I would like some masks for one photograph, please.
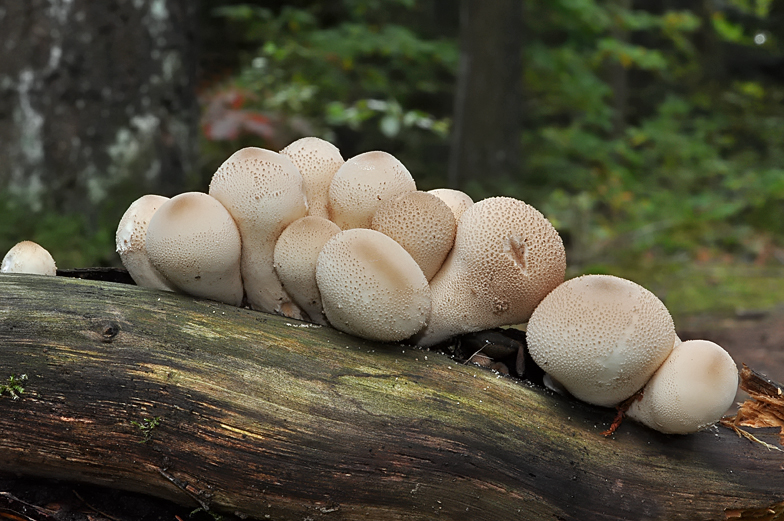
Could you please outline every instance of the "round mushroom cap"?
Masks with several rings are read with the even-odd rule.
[[[381,232],[398,242],[414,259],[420,267],[428,280],[432,279],[442,265],[453,245],[457,226],[454,216],[448,205],[435,195],[419,191],[413,191],[397,196],[382,203],[371,221],[371,229]]]
[[[336,172],[345,162],[337,147],[325,140],[315,137],[304,137],[293,142],[283,149],[280,153],[290,158],[298,168],[304,180],[304,189],[308,205],[308,215],[321,217],[325,219],[329,219],[328,204],[329,187]]]
[[[444,201],[450,208],[454,216],[456,221],[458,221],[462,215],[470,206],[474,204],[470,196],[463,192],[458,190],[446,188],[432,189],[428,193],[435,195]]]
[[[381,151],[373,151],[360,154],[349,159],[340,167],[333,177],[329,190],[329,218],[343,230],[354,228],[370,228],[372,219],[381,203],[400,194],[416,190],[415,182],[410,173],[402,163],[389,153]]]
[[[316,280],[321,294],[324,311],[330,324],[341,331],[367,339],[382,341],[399,341],[412,336],[424,326],[430,312],[430,291],[423,273],[412,257],[394,240],[379,232],[368,229],[353,229],[340,232],[325,244],[318,258],[316,272]]]
[[[116,233],[116,250],[120,257],[123,264],[136,284],[143,287],[172,291],[176,290],[175,286],[164,277],[150,262],[146,249],[146,235],[149,221],[157,209],[170,198],[158,195],[149,194],[141,197],[131,204],[121,218]]]
[[[302,318],[301,311],[284,289],[274,269],[274,249],[276,241],[284,229],[294,221],[306,215],[307,209],[302,174],[288,157],[273,151],[254,147],[247,147],[236,152],[225,161],[213,175],[208,193],[221,202],[235,220],[242,239],[242,255],[241,266],[243,282],[248,301],[253,309],[285,315],[294,318]]]
[[[566,265],[564,246],[558,233],[549,221],[534,208],[520,200],[507,197],[494,197],[475,203],[463,214],[458,223],[454,247],[441,268],[430,282],[433,305],[431,316],[426,328],[417,336],[417,344],[430,347],[455,335],[524,322],[528,319],[536,306],[549,292],[564,280]]]
[[[576,397],[589,403],[604,406],[614,406],[637,392],[648,380],[671,352],[677,339],[672,318],[665,306],[654,294],[632,281],[608,275],[585,275],[565,282],[556,288],[539,304],[529,320],[527,328],[527,340],[529,352],[534,361]]]
[[[291,223],[279,236],[274,251],[274,266],[284,288],[302,310],[307,314],[311,321],[323,325],[328,325],[324,315],[319,292],[316,281],[316,265],[319,254],[325,243],[340,231],[339,227],[325,218],[313,216],[305,216]]]
[[[181,291],[194,296],[218,301],[237,306],[242,302],[243,292],[240,270],[241,240],[236,225],[227,210],[215,199],[207,194],[198,192],[186,192],[178,195],[163,203],[150,219],[146,239],[146,248],[151,262],[163,275]]]
[[[13,246],[6,254],[0,264],[0,273],[34,274],[39,275],[56,276],[56,265],[54,259],[48,251],[37,243],[30,241],[22,241]]]
[[[701,430],[717,422],[731,406],[735,398],[739,381],[737,366],[730,356],[721,346],[706,340],[687,340],[676,346],[668,357],[644,387],[642,397],[633,403],[627,412],[628,416],[660,432],[676,434],[685,434]]]

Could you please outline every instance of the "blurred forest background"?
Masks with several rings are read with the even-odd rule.
[[[710,310],[764,309],[784,302],[784,2],[769,0],[333,0],[314,1],[164,0],[0,0],[0,253],[26,238],[44,245],[62,268],[120,264],[113,247],[116,225],[127,206],[144,192],[170,195],[189,190],[205,191],[213,171],[237,148],[252,145],[278,150],[301,136],[316,135],[335,143],[346,158],[375,148],[393,153],[408,167],[421,190],[449,186],[467,191],[475,200],[501,194],[520,198],[540,209],[564,236],[571,273],[611,273],[631,278],[659,294],[675,315]]]

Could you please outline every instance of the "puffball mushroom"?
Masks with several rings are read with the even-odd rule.
[[[215,199],[207,194],[198,192],[186,192],[178,195],[163,203],[153,215],[148,226],[146,238],[146,248],[151,262],[176,288],[185,293],[238,306],[242,303],[243,291],[240,268],[241,242],[239,232],[229,212]]]
[[[274,249],[274,264],[276,272],[287,292],[309,317],[311,321],[323,325],[329,325],[323,313],[321,298],[316,281],[316,265],[319,254],[325,243],[341,230],[338,226],[325,218],[313,216],[305,216],[291,223],[279,236]]]
[[[649,427],[664,433],[681,434],[696,432],[716,423],[726,412],[733,402],[737,391],[739,380],[737,367],[731,356],[720,346],[707,340],[689,340],[678,344],[644,387],[641,399],[632,402],[626,415]]]
[[[677,340],[673,321],[667,308],[654,294],[632,281],[608,275],[585,275],[565,282],[553,290],[536,308],[527,324],[527,342],[530,355],[540,367],[578,399],[601,406],[613,406],[630,397],[646,383],[671,352]]]
[[[37,243],[30,241],[22,241],[13,246],[6,254],[0,264],[0,273],[34,274],[39,275],[56,276],[56,265],[54,259],[48,251]]]
[[[116,250],[120,257],[123,264],[136,284],[143,287],[172,291],[176,291],[176,287],[170,282],[152,265],[147,254],[146,245],[146,235],[149,222],[152,216],[159,207],[170,198],[158,195],[149,194],[141,197],[133,202],[128,208],[120,220],[116,233]]]
[[[295,165],[288,157],[266,149],[248,147],[237,151],[225,161],[213,175],[209,188],[209,194],[221,202],[235,220],[242,239],[241,273],[248,301],[254,309],[301,319],[301,311],[284,289],[274,269],[274,249],[276,241],[284,229],[294,221],[306,215],[307,209],[302,176]]]
[[[454,243],[457,224],[453,214],[449,207],[437,196],[422,191],[415,191],[402,194],[386,201],[381,204],[372,219],[371,228],[381,232],[398,242],[414,259],[420,267],[428,280],[432,279],[443,263]]]
[[[316,272],[316,279],[321,295],[325,315],[332,326],[344,332],[370,340],[385,341],[399,341],[410,337],[423,327],[430,313],[430,289],[423,273],[412,257],[394,240],[379,232],[368,229],[352,229],[339,232],[326,243],[318,257]]]
[[[381,203],[397,195],[416,190],[415,182],[410,173],[402,163],[389,153],[381,151],[371,151],[360,154],[349,159],[335,173],[329,188],[329,218],[343,230],[354,228],[370,228],[373,216]]]
[[[330,185],[335,173],[345,162],[338,148],[325,140],[315,137],[304,137],[293,142],[283,149],[280,153],[290,158],[298,168],[304,180],[304,189],[308,205],[308,215],[329,219],[328,204],[328,195]]]
[[[417,344],[430,347],[455,335],[523,322],[527,320],[538,303],[554,288],[564,280],[566,265],[564,246],[558,232],[542,214],[522,201],[506,197],[494,197],[475,203],[463,214],[458,223],[454,247],[439,271],[430,282],[433,311],[426,327],[417,337]]]
[[[456,221],[458,221],[462,215],[468,208],[474,204],[470,196],[461,191],[447,188],[432,189],[428,193],[435,195],[446,203],[452,211]]]

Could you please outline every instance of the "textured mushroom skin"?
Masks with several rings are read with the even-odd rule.
[[[147,254],[146,245],[146,235],[149,222],[155,212],[164,203],[170,198],[158,195],[149,194],[141,197],[132,203],[121,218],[116,233],[116,250],[120,257],[122,262],[137,285],[149,288],[171,291],[176,291],[176,287],[170,282],[152,265]]]
[[[629,280],[607,275],[587,275],[566,281],[551,292],[538,306],[528,322],[527,337],[529,352],[535,362],[575,396],[583,401],[603,406],[614,406],[637,392],[648,380],[671,352],[677,340],[672,319],[664,304],[648,290]]]
[[[464,212],[474,203],[470,196],[461,191],[447,188],[441,188],[428,191],[428,193],[435,195],[445,202],[452,212],[457,222]]]
[[[627,415],[649,427],[664,433],[681,434],[696,432],[716,423],[727,411],[733,403],[738,388],[738,372],[735,363],[725,350],[713,342],[702,340],[688,340],[677,345],[669,356],[644,387],[642,397],[630,406]]]
[[[265,149],[249,147],[236,152],[222,164],[212,177],[208,192],[224,205],[234,219],[242,237],[242,277],[248,301],[253,309],[285,315],[294,318],[302,318],[301,311],[284,289],[274,269],[274,246],[279,236],[290,223],[306,215],[307,211],[302,175],[288,157]]]
[[[566,266],[565,252],[561,238],[550,222],[538,211],[522,201],[506,197],[494,197],[475,203],[462,216],[458,224],[454,247],[439,271],[430,282],[433,307],[427,327],[417,336],[417,344],[424,346],[431,346],[459,334],[524,322],[528,319],[538,303],[564,279]]]
[[[0,264],[0,273],[19,273],[52,276],[56,276],[56,264],[50,253],[44,248],[35,242],[29,241],[22,241],[13,246],[5,255]]]
[[[293,222],[282,232],[277,241],[274,252],[274,261],[275,269],[285,289],[295,302],[307,315],[310,321],[323,325],[328,325],[323,309],[316,279],[316,267],[318,256],[325,243],[340,231],[339,227],[327,219],[314,216],[305,216]]]
[[[328,204],[329,187],[336,172],[345,162],[338,148],[326,141],[316,137],[304,137],[293,142],[283,149],[280,153],[290,158],[300,171],[304,181],[304,189],[308,205],[308,215],[329,219]]]
[[[453,247],[457,224],[454,215],[448,205],[435,195],[419,191],[408,192],[386,201],[380,205],[373,218],[370,228],[381,232],[395,240],[411,255],[420,267],[428,280],[431,280],[442,265],[449,252]]]
[[[400,341],[413,335],[423,327],[430,312],[430,290],[424,275],[412,257],[392,239],[377,231],[366,229],[353,229],[340,232],[325,244],[318,258],[316,276],[326,317],[332,326],[347,333],[371,340],[386,341]]]
[[[234,221],[224,207],[214,197],[198,192],[187,192],[176,196],[161,205],[151,218],[146,237],[146,246],[150,260],[157,269],[182,292],[195,296],[238,306],[242,303],[243,291],[240,273],[240,236]]]
[[[329,194],[329,218],[343,230],[354,228],[370,228],[373,216],[381,203],[400,194],[416,190],[416,184],[410,173],[402,163],[390,154],[382,151],[370,151],[355,156],[346,161],[335,174],[330,185]]]

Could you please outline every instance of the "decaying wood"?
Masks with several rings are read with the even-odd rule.
[[[662,435],[626,420],[609,439],[600,434],[614,418],[614,411],[586,405],[478,367],[459,364],[445,356],[407,346],[376,344],[299,322],[201,300],[119,284],[72,279],[6,275],[0,278],[0,385],[11,376],[28,375],[19,399],[0,394],[0,471],[77,480],[147,493],[219,512],[235,512],[262,519],[406,520],[593,519],[773,519],[784,510],[784,456],[719,427],[689,436]],[[776,429],[758,429],[754,434],[770,443],[779,443]]]
[[[742,403],[734,417],[723,420],[723,424],[734,427],[738,432],[745,432],[738,429],[742,427],[749,427],[756,428],[771,427],[779,429],[779,443],[784,445],[784,392],[781,385],[771,381],[743,364],[740,373],[740,389],[749,394],[750,398]]]

